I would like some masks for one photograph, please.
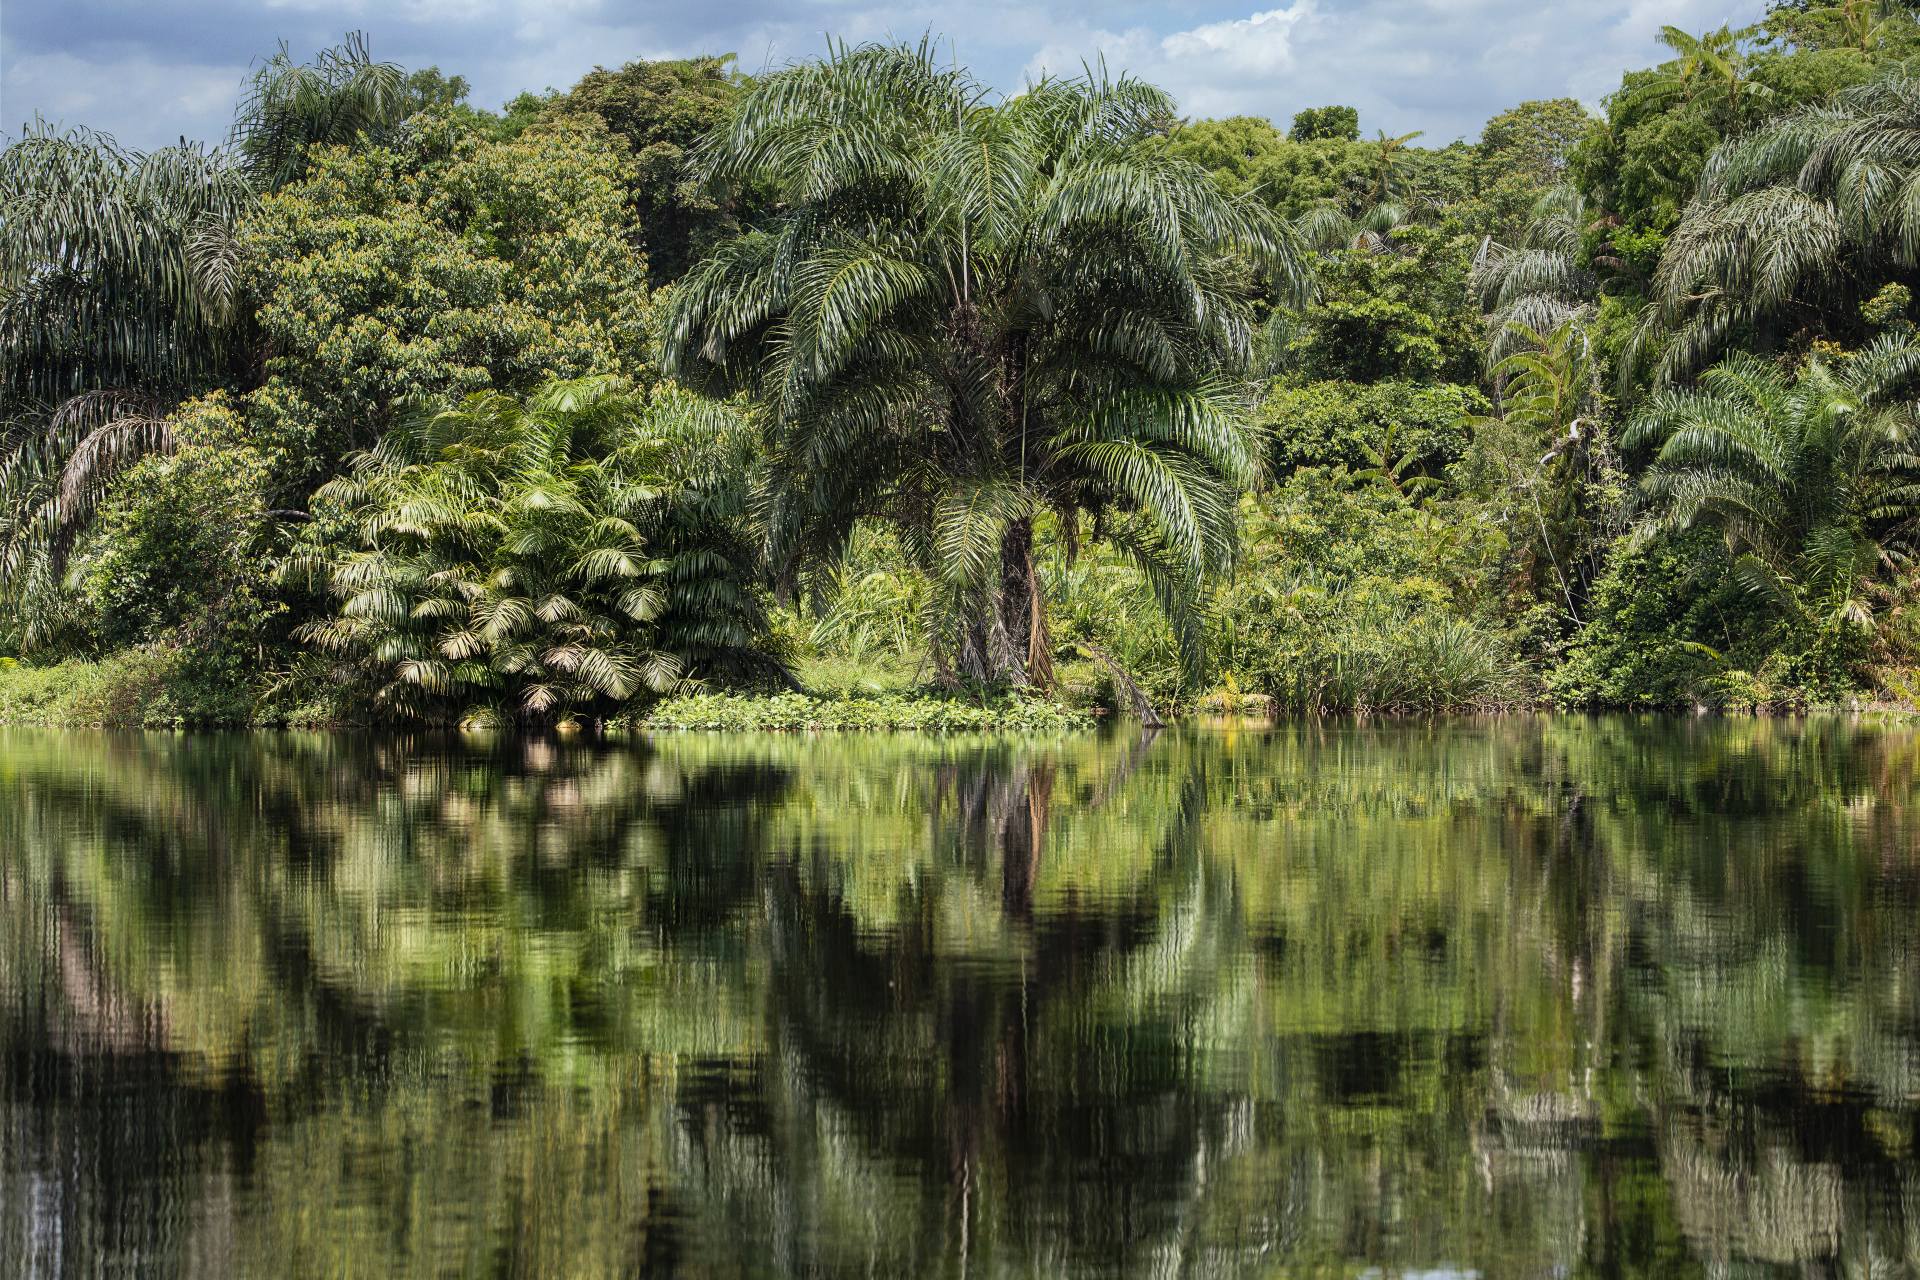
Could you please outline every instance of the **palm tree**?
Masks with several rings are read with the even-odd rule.
[[[1617,473],[1599,391],[1601,359],[1577,311],[1544,332],[1510,320],[1511,349],[1490,370],[1498,393],[1499,415],[1475,419],[1475,463],[1491,472],[1484,487],[1511,529],[1510,542],[1519,552],[1525,574],[1536,594],[1558,594],[1570,624],[1578,624],[1590,585],[1600,571],[1602,554],[1611,539],[1596,527],[1619,505],[1606,497]]]
[[[1719,148],[1707,164],[1696,197],[1666,245],[1654,283],[1654,307],[1648,308],[1639,345],[1645,350],[1664,344],[1657,371],[1663,382],[1681,377],[1705,363],[1739,331],[1854,320],[1859,303],[1894,275],[1920,269],[1920,80],[1899,69],[1839,94],[1828,104],[1801,108]]]
[[[1898,9],[1888,0],[1840,0],[1839,3],[1808,9],[1799,15],[1789,11],[1781,15],[1798,41],[1823,35],[1837,35],[1845,46],[1869,55],[1881,47],[1894,28]]]
[[[230,376],[245,354],[245,322],[235,309],[231,229],[254,197],[244,175],[220,152],[185,143],[146,154],[122,149],[108,137],[85,130],[60,131],[38,121],[0,152],[0,449],[0,598],[29,615],[57,575],[58,561],[75,526],[86,517],[103,483],[121,464],[171,441],[164,415],[182,396]]]
[[[1521,243],[1508,247],[1488,240],[1475,257],[1471,278],[1487,320],[1487,363],[1493,368],[1529,344],[1526,335],[1546,334],[1589,310],[1600,286],[1595,273],[1580,263],[1581,238],[1589,220],[1585,198],[1574,188],[1563,186],[1546,191],[1535,201]]]
[[[1759,25],[1736,29],[1724,24],[1716,30],[1695,36],[1671,25],[1663,27],[1658,39],[1678,56],[1658,69],[1655,79],[1635,91],[1636,103],[1658,110],[1675,101],[1718,100],[1735,117],[1746,95],[1761,98],[1771,96],[1771,90],[1751,77],[1753,62],[1747,51],[1748,42],[1761,33]]]
[[[1234,498],[1256,467],[1239,388],[1228,378],[1247,360],[1252,324],[1248,264],[1296,296],[1304,284],[1303,255],[1288,229],[1258,202],[1224,196],[1203,170],[1148,144],[1175,120],[1168,96],[1129,77],[1042,82],[998,105],[963,71],[939,68],[927,43],[917,47],[837,47],[827,59],[758,80],[698,154],[700,176],[719,185],[763,185],[783,210],[775,222],[729,241],[677,286],[665,329],[668,367],[691,378],[754,391],[767,401],[771,441],[770,550],[784,574],[804,559],[831,560],[862,516],[889,520],[940,587],[932,648],[947,682],[1046,684],[1051,679],[1046,600],[1034,563],[1035,520],[1050,510],[1071,542],[1088,525],[1135,557],[1198,654],[1193,607],[1199,580],[1232,557]]]
[[[1424,135],[1424,131],[1414,131],[1391,139],[1382,129],[1372,144],[1376,149],[1375,162],[1376,166],[1375,179],[1371,197],[1375,204],[1385,204],[1394,198],[1394,183],[1406,165],[1409,144]]]
[[[186,396],[224,383],[247,385],[257,377],[250,316],[233,304],[240,262],[235,229],[260,192],[300,177],[308,150],[390,128],[412,110],[399,67],[371,62],[364,36],[356,33],[306,67],[293,62],[284,46],[256,72],[235,124],[230,150],[209,150],[188,142],[147,153],[126,150],[104,135],[81,129],[61,132],[37,120],[0,153],[0,477],[0,596],[12,609],[25,644],[46,641],[57,623],[59,584],[65,552],[113,474],[141,456],[173,445],[168,413]]]
[[[275,190],[306,173],[309,151],[319,147],[351,144],[363,134],[376,139],[412,114],[417,104],[403,69],[396,64],[373,62],[365,33],[349,32],[341,45],[321,51],[310,64],[295,63],[284,41],[276,53],[256,69],[236,115],[230,145],[242,158],[250,175],[261,190]]]
[[[1414,222],[1414,212],[1407,204],[1386,202],[1374,205],[1357,216],[1349,216],[1337,203],[1318,204],[1295,220],[1294,229],[1304,244],[1317,253],[1332,253],[1347,250],[1369,253],[1393,252],[1398,246],[1393,234]]]
[[[1623,444],[1657,446],[1659,451],[1640,488],[1647,509],[1635,533],[1639,541],[1703,526],[1722,531],[1735,558],[1734,572],[1744,587],[1822,629],[1864,631],[1870,623],[1879,577],[1906,562],[1920,505],[1920,454],[1916,454],[1916,407],[1907,396],[1920,369],[1920,347],[1904,336],[1888,335],[1842,363],[1816,357],[1796,380],[1757,355],[1738,353],[1702,374],[1697,387],[1657,393],[1632,420]]]
[[[1416,449],[1403,447],[1399,422],[1389,422],[1377,443],[1362,443],[1360,449],[1367,466],[1355,472],[1355,478],[1379,484],[1395,494],[1417,503],[1420,498],[1441,491],[1445,486],[1440,479],[1421,471],[1422,454]]]
[[[658,544],[669,504],[662,473],[671,467],[674,439],[726,433],[722,411],[670,390],[650,400],[610,377],[551,384],[524,404],[500,392],[475,393],[453,408],[392,433],[316,494],[316,508],[341,511],[354,523],[360,547],[325,567],[332,590],[343,601],[339,617],[306,628],[306,637],[326,648],[371,658],[388,676],[381,698],[396,709],[417,715],[448,708],[484,718],[553,720],[578,711],[603,714],[644,690],[666,691],[685,675],[684,659],[664,646],[659,621],[673,605],[673,567]],[[708,563],[708,579],[729,576]]]

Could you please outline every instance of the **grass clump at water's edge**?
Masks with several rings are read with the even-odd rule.
[[[702,693],[668,698],[631,721],[633,727],[655,730],[862,730],[991,731],[1025,733],[1068,732],[1092,728],[1092,714],[1042,697],[1005,693],[974,700],[923,693],[825,697],[792,692],[773,694]]]
[[[49,665],[33,665],[0,655],[0,725],[30,725],[51,728],[231,728],[277,726],[330,727],[359,723],[351,692],[313,678],[294,683],[243,670],[225,669],[195,660],[197,655],[175,647],[153,645],[126,649],[96,660],[75,658]]]
[[[132,649],[99,661],[71,660],[48,666],[32,666],[0,659],[0,724],[33,724],[65,728],[98,727],[114,728],[246,723],[249,711],[246,699],[183,676],[175,653],[148,649]]]

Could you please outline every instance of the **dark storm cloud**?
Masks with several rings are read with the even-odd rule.
[[[1707,0],[1298,0],[1265,10],[1192,0],[1036,5],[1005,0],[966,4],[856,0],[763,0],[707,6],[607,0],[281,0],[271,3],[135,3],[131,0],[7,0],[0,7],[0,127],[11,131],[34,115],[103,128],[131,145],[154,146],[182,133],[214,140],[224,135],[248,68],[284,39],[302,57],[357,27],[371,33],[375,54],[414,68],[431,64],[469,78],[478,104],[497,105],[522,89],[565,86],[594,65],[616,65],[629,59],[731,51],[749,71],[817,54],[827,33],[846,39],[915,39],[928,30],[952,37],[962,59],[991,84],[1010,89],[1046,70],[1073,72],[1099,56],[1170,88],[1192,115],[1253,114],[1284,120],[1302,106],[1342,101],[1360,107],[1366,129],[1425,130],[1429,143],[1474,135],[1486,117],[1521,99],[1569,95],[1596,103],[1626,67],[1656,60],[1655,34],[1664,22],[1696,30],[1752,16],[1759,5]]]

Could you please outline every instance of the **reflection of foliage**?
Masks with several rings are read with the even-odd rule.
[[[1089,718],[1052,700],[1003,692],[976,703],[938,696],[895,695],[824,697],[793,693],[742,695],[721,693],[688,695],[668,699],[649,709],[642,723],[646,728],[727,731],[910,729],[944,732],[960,730],[1032,733],[1062,732],[1091,727]]]
[[[967,1263],[985,1273],[1144,1271],[1187,1257],[1222,1275],[1476,1258],[1489,1272],[1674,1271],[1715,1259],[1834,1267],[1913,1253],[1907,1142],[1917,1087],[1906,918],[1920,902],[1910,862],[1920,761],[1912,734],[1839,722],[1512,720],[1391,728],[1362,724],[1032,744],[985,738],[675,737],[648,744],[6,736],[0,745],[0,1153],[0,1197],[23,1196],[29,1169],[67,1169],[35,1202],[83,1258],[231,1259],[230,1270],[336,1274],[379,1239],[392,1274],[431,1274],[466,1260],[530,1272],[924,1273]],[[0,1221],[0,1260],[35,1256],[12,1214]],[[98,1122],[115,1088],[142,1099],[125,1126]],[[104,1200],[137,1210],[110,1239],[89,1207]]]

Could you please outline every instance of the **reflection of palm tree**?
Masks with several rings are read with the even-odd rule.
[[[965,1232],[983,1258],[1033,1236],[1028,1216],[1047,1199],[1038,1188],[1065,1189],[1064,1256],[1116,1261],[1158,1247],[1116,1234],[1115,1196],[1137,1178],[1200,1195],[1195,1156],[1214,1161],[1233,1147],[1215,1133],[1223,1121],[1205,1090],[1193,1090],[1193,1062],[1175,1051],[1180,1027],[1203,1011],[1213,984],[1232,974],[1231,881],[1204,876],[1197,822],[1206,808],[1204,776],[1186,760],[1146,878],[1116,900],[1058,902],[1038,915],[1036,897],[1061,793],[1081,794],[1082,775],[1047,753],[1005,755],[990,751],[943,767],[927,839],[941,854],[889,935],[867,934],[830,890],[832,877],[791,872],[774,880],[770,932],[782,1055],[808,1065],[781,1077],[809,1081],[806,1131],[853,1129],[868,1136],[872,1159],[920,1158],[923,1201],[905,1213],[924,1216],[937,1203],[949,1242]],[[950,904],[972,890],[1024,941],[965,965],[939,965]],[[1182,1215],[1177,1197],[1152,1205],[1150,1236],[1179,1229]],[[1116,764],[1116,774],[1138,776],[1144,761],[1135,741]],[[1111,774],[1094,791],[1118,804]]]
[[[373,746],[344,739],[9,739],[0,788],[0,1043],[34,1050],[0,1055],[0,1201],[20,1158],[77,1170],[60,1209],[76,1241],[98,1196],[136,1207],[146,1257],[234,1257],[233,1272],[294,1256],[329,1271],[387,1227],[395,1272],[428,1275],[454,1257],[523,1272],[935,1273],[1248,1270],[1487,1252],[1518,1272],[1631,1263],[1622,1246],[1826,1260],[1834,1233],[1896,1258],[1907,1248],[1887,1188],[1914,1190],[1901,1144],[1916,1092],[1906,932],[1887,925],[1912,907],[1914,739],[1841,724],[1558,720],[1392,727],[1331,722],[1264,732],[1014,744],[950,739],[680,738],[622,749],[587,743]],[[49,1007],[87,1041],[157,998],[170,1002],[156,1054],[81,1062],[46,1033]],[[46,1092],[48,1079],[126,1083],[154,1101],[121,1137],[88,1098]],[[81,997],[67,1001],[54,919],[70,919]],[[180,1205],[215,1202],[241,1159],[248,1193],[189,1222]]]

